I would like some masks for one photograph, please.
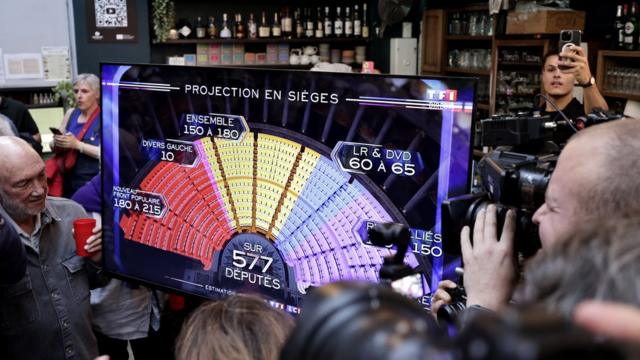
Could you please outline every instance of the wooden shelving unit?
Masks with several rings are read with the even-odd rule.
[[[367,43],[371,40],[364,38],[348,37],[350,38],[293,38],[289,39],[285,38],[267,38],[245,39],[237,39],[233,38],[223,39],[218,38],[216,39],[209,39],[205,38],[201,39],[187,39],[169,40],[162,42],[157,42],[153,45],[177,45],[200,44],[256,44],[279,43],[288,43],[292,44],[311,43]]]
[[[611,81],[615,81],[611,75],[607,75],[607,72],[613,68],[631,68],[640,71],[640,51],[628,51],[606,50],[599,50],[598,55],[596,78],[596,82],[603,96],[629,100],[640,101],[640,92],[622,91],[616,88],[612,88]],[[623,75],[618,74],[617,76],[623,77]],[[640,81],[640,79],[635,79],[634,81]],[[639,87],[640,84],[633,84]]]
[[[539,51],[541,56],[546,52],[550,39],[534,38],[530,36],[502,36],[498,37],[494,35],[449,35],[448,30],[448,19],[455,13],[488,12],[487,3],[458,7],[426,10],[423,15],[422,29],[423,33],[423,47],[421,70],[423,74],[456,75],[480,77],[478,88],[488,87],[488,91],[484,91],[485,96],[477,103],[477,109],[483,111],[482,116],[493,115],[496,111],[497,99],[505,95],[497,93],[497,76],[499,70],[512,71],[531,72],[540,68],[542,64],[525,61],[517,61],[503,62],[499,61],[499,50],[504,47],[521,48],[527,48]],[[491,65],[489,69],[451,67],[448,61],[449,53],[451,49],[485,49],[491,51]],[[497,33],[493,28],[493,34]]]

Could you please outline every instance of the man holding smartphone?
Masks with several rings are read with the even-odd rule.
[[[561,53],[551,52],[545,55],[542,72],[542,84],[543,92],[548,98],[541,109],[543,115],[549,114],[553,119],[557,113],[553,105],[548,102],[552,101],[569,119],[575,119],[580,116],[590,113],[597,108],[608,111],[608,105],[600,92],[590,69],[588,61],[583,48],[574,44],[568,44]],[[583,104],[573,97],[574,86],[583,87]]]

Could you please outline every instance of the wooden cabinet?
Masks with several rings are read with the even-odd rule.
[[[443,68],[443,59],[441,51],[443,44],[444,30],[444,10],[440,9],[428,10],[423,13],[422,30],[423,38],[421,71],[424,73],[440,73]]]
[[[599,50],[598,55],[596,81],[602,93],[605,97],[609,97],[640,101],[640,51],[625,51]]]
[[[456,8],[427,10],[423,15],[423,48],[421,69],[423,74],[434,74],[456,76],[472,76],[478,78],[477,105],[480,117],[511,111],[516,111],[520,108],[532,105],[533,98],[540,88],[541,61],[549,46],[549,39],[538,39],[519,37],[515,38],[506,36],[495,37],[495,17],[490,17],[486,3]],[[503,59],[508,54],[514,55]]]
[[[492,61],[491,56],[494,39],[493,35],[494,31],[493,19],[489,16],[487,5],[481,4],[459,8],[428,10],[423,13],[423,47],[421,70],[423,74],[432,74],[456,76],[473,76],[479,78],[477,102],[477,108],[481,110],[481,116],[486,116],[492,111],[490,90]]]

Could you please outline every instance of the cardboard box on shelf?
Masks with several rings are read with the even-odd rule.
[[[194,66],[197,64],[196,55],[197,54],[184,54],[184,65]]]
[[[196,58],[197,65],[208,65],[209,63],[209,45],[207,44],[197,44],[197,52],[196,50],[197,60]]]
[[[562,30],[584,30],[585,20],[585,11],[549,9],[551,10],[543,9],[545,10],[518,12],[520,11],[509,11],[507,18],[506,34],[554,34],[558,33]]]
[[[209,64],[212,65],[219,65],[221,62],[221,49],[220,44],[211,44],[209,48]]]

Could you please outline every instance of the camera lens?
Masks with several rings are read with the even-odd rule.
[[[455,323],[456,320],[459,314],[467,308],[463,302],[455,302],[451,304],[444,305],[438,309],[437,316],[438,322],[443,323]]]
[[[571,33],[569,32],[564,32],[564,30],[561,34],[561,39],[564,41],[570,41],[571,39]]]

